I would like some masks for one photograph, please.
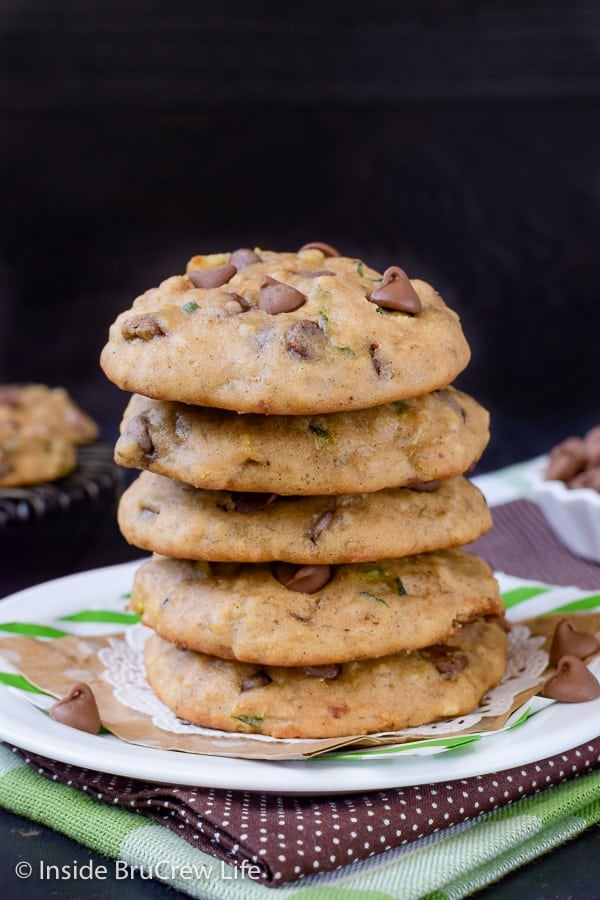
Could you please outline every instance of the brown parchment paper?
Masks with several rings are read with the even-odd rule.
[[[420,739],[415,735],[410,740],[400,734],[381,737],[365,735],[350,735],[342,738],[313,740],[257,740],[242,734],[215,732],[214,736],[171,733],[156,727],[149,716],[128,707],[117,700],[112,687],[103,677],[104,667],[97,654],[114,639],[124,639],[123,633],[91,637],[71,636],[50,640],[16,636],[0,640],[0,653],[39,689],[57,698],[63,697],[76,682],[86,682],[94,693],[104,727],[114,735],[129,743],[160,749],[175,750],[199,754],[251,759],[290,760],[315,756],[340,747],[388,745]],[[538,692],[553,670],[548,666],[534,687],[515,696],[511,709],[501,716],[483,718],[473,727],[460,731],[452,730],[450,737],[495,731],[502,728],[512,713]],[[548,652],[556,623],[566,617],[556,614],[522,621],[534,635],[544,636],[544,647]],[[568,618],[578,630],[598,634],[600,630],[600,612],[569,614]],[[444,738],[441,728],[436,738]]]

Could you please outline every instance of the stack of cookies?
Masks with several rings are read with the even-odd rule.
[[[198,724],[234,732],[255,732],[282,738],[325,738],[394,731],[470,712],[505,673],[506,645],[501,597],[489,566],[462,548],[489,529],[492,519],[481,493],[463,476],[479,458],[488,441],[488,414],[474,399],[450,386],[469,361],[469,350],[458,319],[431,286],[392,266],[382,274],[324,244],[312,243],[291,254],[246,249],[192,258],[184,275],[172,277],[143,295],[113,323],[100,363],[109,379],[131,394],[114,454],[119,465],[143,470],[121,498],[118,523],[127,541],[154,554],[135,574],[131,604],[153,632],[145,644],[146,669],[152,689],[178,716]]]

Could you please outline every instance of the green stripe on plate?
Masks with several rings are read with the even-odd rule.
[[[520,603],[544,593],[548,592],[551,588],[538,586],[523,586],[508,591],[503,594],[504,605],[508,608],[514,606]]]
[[[523,711],[519,717],[512,723],[507,727],[507,731],[513,729],[521,725],[528,720],[531,714],[531,707],[527,706]]]
[[[0,684],[10,687],[14,687],[32,693],[48,696],[45,692],[39,689],[20,674],[0,672]]]
[[[0,623],[0,631],[4,631],[34,637],[59,638],[67,636],[70,633],[48,626],[25,622],[9,622],[5,623]]]
[[[559,613],[592,610],[600,606],[600,594],[594,594],[568,603],[553,610],[552,613]]]
[[[60,621],[71,622],[96,623],[103,623],[132,625],[137,623],[141,620],[141,616],[133,613],[125,613],[116,611],[98,610],[87,610],[76,613],[60,617]]]
[[[311,762],[322,760],[339,759],[355,759],[363,757],[380,756],[396,754],[417,748],[441,747],[447,749],[452,749],[481,739],[480,735],[475,734],[413,742],[408,742],[402,745],[395,745],[391,747],[385,747],[352,751],[344,753],[328,753],[322,757],[316,756],[311,758]]]

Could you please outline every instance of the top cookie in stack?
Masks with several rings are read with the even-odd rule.
[[[130,310],[121,314],[113,325],[100,362],[106,374],[120,388],[154,398],[250,413],[282,415],[316,414],[360,409],[417,396],[447,385],[469,364],[470,352],[457,317],[427,282],[411,280],[395,265],[382,276],[359,260],[341,257],[332,247],[312,244],[295,253],[240,250],[233,253],[193,257],[185,275],[170,278],[137,299]]]
[[[113,325],[100,362],[111,381],[133,394],[124,416],[115,459],[122,465],[146,470],[122,496],[119,524],[129,542],[158,554],[136,573],[131,602],[156,633],[147,641],[146,666],[156,693],[181,716],[208,726],[280,736],[326,737],[396,729],[470,711],[503,673],[506,650],[505,632],[492,620],[504,611],[490,567],[461,548],[488,530],[492,520],[482,495],[462,476],[479,458],[488,441],[488,414],[474,399],[450,386],[470,358],[459,320],[428,283],[412,280],[394,265],[381,275],[359,260],[342,257],[329,245],[314,243],[290,254],[245,249],[191,259],[187,271],[144,293]]]

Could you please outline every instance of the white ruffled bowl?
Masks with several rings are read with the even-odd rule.
[[[573,554],[600,564],[600,493],[590,488],[569,489],[561,480],[545,480],[544,475],[548,462],[548,457],[544,456],[533,461],[527,472],[527,476],[532,498],[539,506],[556,535],[568,548]]]

